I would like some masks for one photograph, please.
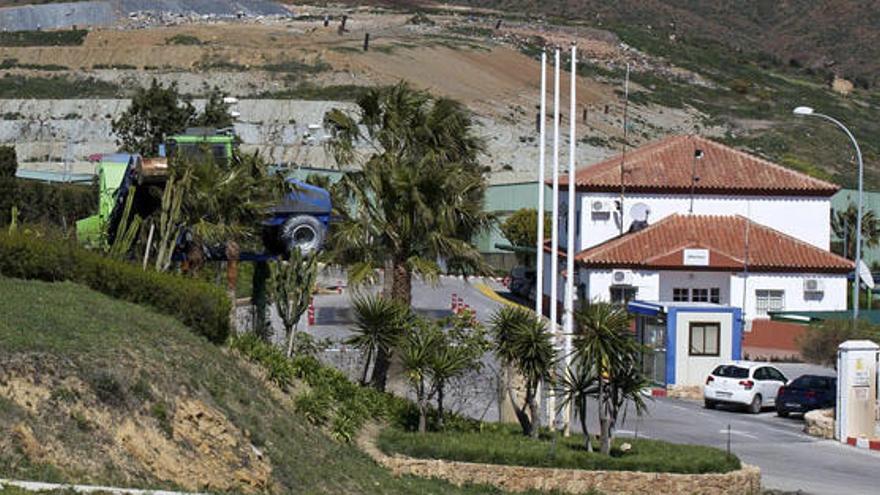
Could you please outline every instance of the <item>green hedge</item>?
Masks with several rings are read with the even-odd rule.
[[[231,303],[222,289],[207,283],[174,275],[147,270],[127,262],[110,259],[76,246],[67,240],[36,238],[30,234],[0,232],[0,275],[18,278],[51,281],[69,280],[116,298],[139,304],[143,304],[176,318],[197,333],[216,343],[224,343],[229,335]]]
[[[386,428],[379,434],[378,447],[387,454],[400,454],[416,458],[439,459],[480,463],[537,467],[595,470],[632,471],[695,474],[710,473],[724,473],[740,469],[740,459],[719,449],[700,445],[677,444],[660,440],[624,438],[615,438],[610,456],[588,451],[584,448],[584,437],[580,434],[555,438],[547,431],[537,440],[522,435],[517,426],[492,424],[481,431],[455,431],[416,433],[394,428]],[[621,448],[624,443],[630,444],[630,449],[625,451]],[[598,442],[594,441],[594,448],[598,451]]]
[[[77,220],[93,215],[97,211],[98,201],[97,184],[86,185],[55,183],[47,183],[39,181],[18,179],[17,184],[17,197],[16,204],[19,209],[21,223],[47,223],[72,228]]]
[[[17,183],[15,178],[17,166],[17,162],[15,150],[13,146],[0,146],[0,226],[7,224],[10,218],[11,207],[16,204],[17,192]]]

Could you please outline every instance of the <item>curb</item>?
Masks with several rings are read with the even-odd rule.
[[[124,488],[101,486],[66,484],[0,479],[0,489],[7,487],[14,487],[33,492],[44,492],[49,491],[70,490],[76,493],[104,493],[132,495],[208,495],[202,493],[144,489]]]
[[[531,311],[532,309],[507,299],[499,295],[496,291],[486,284],[481,282],[473,283],[473,287],[483,295],[495,302],[513,307],[529,310]]]
[[[846,444],[857,448],[878,451],[880,451],[880,439],[871,439],[863,438],[847,437]]]

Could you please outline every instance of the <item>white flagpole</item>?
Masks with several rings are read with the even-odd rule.
[[[537,229],[536,260],[536,272],[535,311],[539,319],[543,315],[544,259],[544,214],[546,209],[545,204],[545,176],[546,118],[546,51],[542,51],[541,58],[541,92],[539,122],[539,156],[538,179]]]
[[[563,351],[566,368],[570,367],[571,361],[573,325],[575,267],[574,263],[575,249],[575,224],[577,220],[575,213],[575,185],[576,173],[575,169],[576,135],[575,115],[576,109],[576,46],[573,42],[571,50],[570,97],[569,150],[568,193],[566,266],[564,318],[564,342]],[[563,423],[564,433],[568,436],[571,416],[571,409],[568,405],[563,412]]]
[[[554,347],[558,341],[558,330],[557,326],[558,310],[558,260],[559,238],[559,126],[560,120],[559,116],[560,110],[559,94],[560,88],[560,50],[558,47],[555,51],[554,85],[554,122],[552,188],[552,221],[551,244],[550,330],[554,340]],[[547,397],[550,421],[548,426],[555,429],[556,419],[555,395],[548,390]]]

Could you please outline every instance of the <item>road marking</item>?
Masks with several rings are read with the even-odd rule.
[[[624,430],[620,429],[615,431],[617,432],[615,433],[622,435],[627,435],[632,437],[636,437],[635,431],[629,430]],[[638,437],[640,438],[651,439],[651,436],[647,435],[643,433],[639,433]]]
[[[740,436],[756,440],[758,439],[758,437],[749,433],[737,430],[723,428],[718,432],[725,435],[729,434],[737,436]]]

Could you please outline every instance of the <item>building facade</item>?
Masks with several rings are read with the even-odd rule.
[[[629,152],[580,169],[576,175],[576,296],[577,300],[625,302],[634,300],[675,303],[711,304],[739,309],[747,342],[749,332],[760,331],[769,311],[806,310],[845,310],[847,306],[847,277],[854,267],[850,261],[831,253],[831,199],[838,187],[698,136],[673,136]],[[565,246],[566,218],[560,219],[560,246]],[[559,276],[559,302],[564,301],[564,278]],[[544,295],[550,295],[549,269],[543,284]],[[561,191],[567,191],[568,180],[563,178]],[[550,253],[547,247],[545,261],[549,267]],[[564,213],[568,205],[560,204]]]

